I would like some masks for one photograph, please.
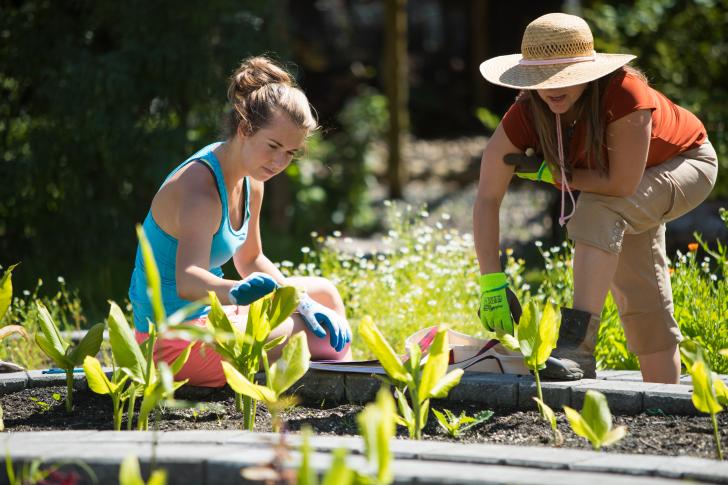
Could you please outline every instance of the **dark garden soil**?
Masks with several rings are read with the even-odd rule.
[[[0,396],[6,431],[77,430],[87,429],[108,430],[113,428],[110,398],[87,391],[75,392],[74,397],[74,412],[68,416],[65,411],[65,386],[30,389]],[[655,409],[653,413],[630,416],[614,416],[615,425],[627,425],[628,432],[625,438],[604,451],[639,454],[670,455],[688,455],[714,459],[715,453],[712,425],[709,416],[686,416],[666,415]],[[490,443],[535,446],[553,446],[551,428],[540,419],[536,411],[516,411],[494,410],[495,414],[489,421],[467,432],[456,441],[466,443]],[[235,409],[233,394],[228,388],[194,396],[202,409],[165,409],[159,416],[158,429],[164,431],[197,429],[204,430],[242,430],[242,418]],[[357,435],[356,416],[363,406],[347,404],[335,406],[324,404],[317,407],[299,406],[284,413],[287,429],[295,432],[308,423],[318,435]],[[590,449],[590,445],[571,431],[563,413],[557,413],[558,426],[564,438],[563,447]],[[431,440],[455,441],[446,436],[432,417],[425,430],[424,438]],[[723,449],[728,451],[728,413],[718,414],[718,424]],[[270,431],[270,417],[264,406],[259,406],[256,421],[256,431]],[[481,410],[475,406],[463,406],[459,408],[448,406],[458,413],[463,410],[470,416]],[[406,430],[399,428],[398,435],[406,438]],[[150,426],[154,426],[154,419],[150,419]]]

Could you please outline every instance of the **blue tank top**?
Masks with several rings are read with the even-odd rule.
[[[162,185],[179,170],[190,163],[196,162],[205,164],[214,175],[221,202],[222,210],[220,225],[212,239],[209,271],[219,277],[223,277],[221,266],[230,260],[235,252],[246,240],[250,215],[249,205],[250,195],[250,186],[248,178],[244,179],[245,211],[242,227],[237,231],[233,229],[229,216],[227,192],[222,171],[218,160],[212,151],[222,143],[218,142],[205,147],[183,162],[168,175]],[[154,219],[150,208],[143,224],[143,229],[150,244],[160,273],[162,297],[166,312],[168,316],[191,302],[177,296],[176,279],[176,258],[178,241],[159,227]],[[138,245],[128,295],[131,301],[135,328],[141,332],[148,332],[148,321],[154,321],[152,306],[147,294],[146,276],[141,252]],[[188,318],[193,319],[207,314],[210,310],[209,305],[194,312]]]

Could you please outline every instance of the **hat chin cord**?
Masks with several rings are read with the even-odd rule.
[[[567,180],[565,169],[564,153],[562,132],[560,119],[560,115],[556,112],[556,127],[558,151],[559,161],[558,159],[561,175],[561,207],[559,221],[559,225],[563,227],[567,221],[572,217],[575,211],[575,200]],[[565,209],[565,193],[568,192],[572,205],[572,209],[570,214],[566,216],[564,215]]]

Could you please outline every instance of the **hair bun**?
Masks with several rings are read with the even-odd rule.
[[[255,91],[269,84],[281,84],[290,86],[294,85],[292,77],[285,71],[268,58],[261,56],[246,59],[234,73],[231,80],[229,92],[231,101],[246,97]]]

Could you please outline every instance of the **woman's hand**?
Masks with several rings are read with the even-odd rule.
[[[238,282],[229,290],[228,295],[230,302],[236,305],[248,305],[274,291],[279,286],[273,278],[267,274],[259,272],[255,272]]]
[[[302,294],[298,309],[304,321],[314,335],[320,338],[324,338],[328,332],[331,347],[337,352],[340,352],[351,341],[352,335],[347,323],[344,318],[333,310],[317,302],[306,294]]]

